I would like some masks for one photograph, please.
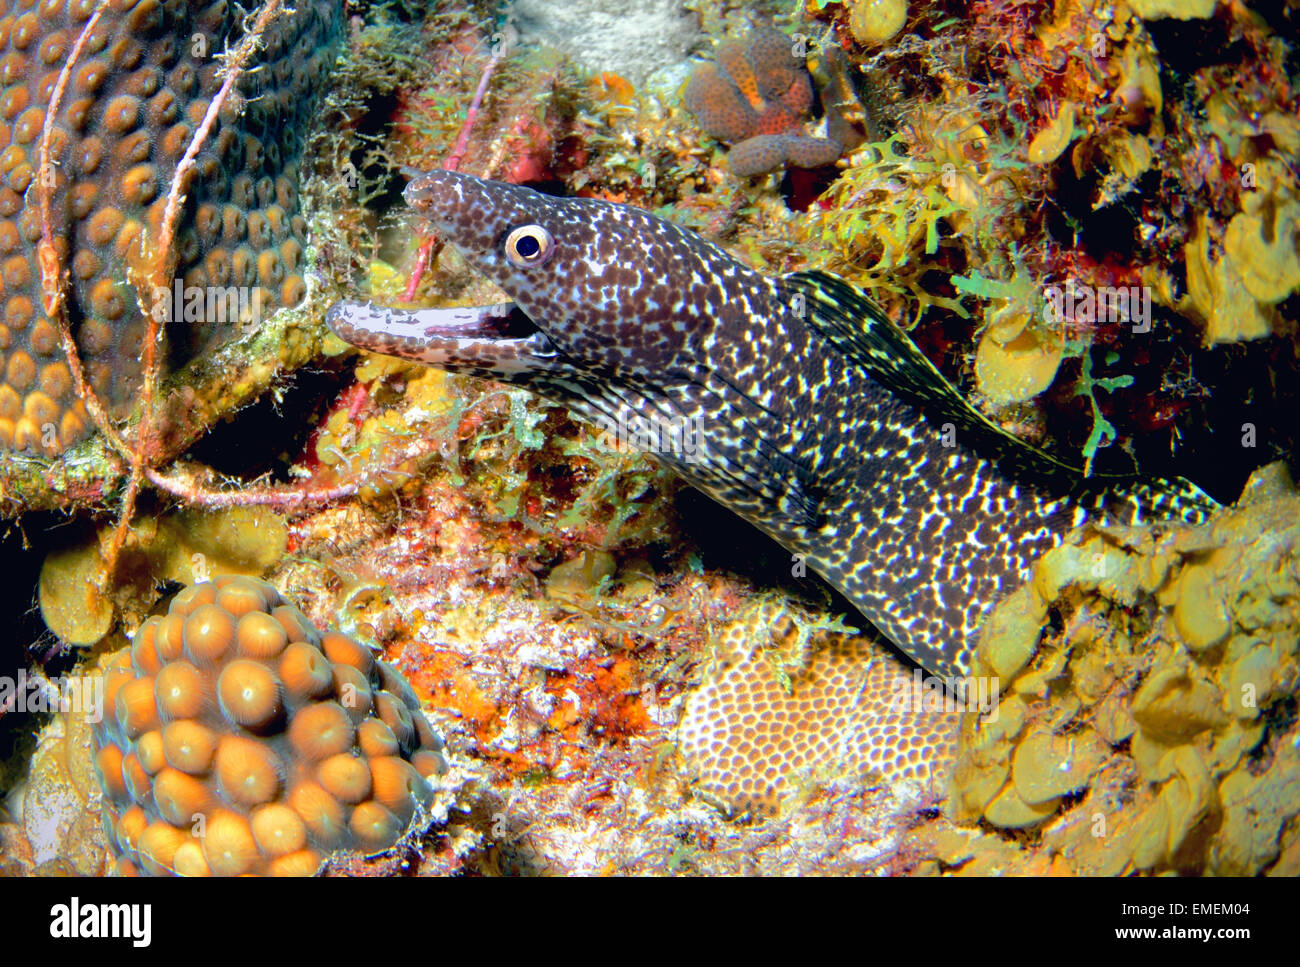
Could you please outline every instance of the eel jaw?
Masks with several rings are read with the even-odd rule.
[[[368,351],[413,360],[447,370],[508,375],[536,372],[556,372],[571,369],[551,340],[513,301],[487,306],[406,310],[347,301],[334,304],[326,314],[326,324],[341,340]]]

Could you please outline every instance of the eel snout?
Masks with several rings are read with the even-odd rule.
[[[342,340],[367,351],[409,359],[432,365],[520,369],[530,362],[538,364],[555,356],[554,347],[528,316],[513,302],[471,307],[403,309],[375,305],[369,302],[343,301],[329,307],[325,320],[330,329]]]

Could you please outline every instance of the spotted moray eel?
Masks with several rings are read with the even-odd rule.
[[[998,599],[1027,579],[1032,561],[1085,519],[1128,524],[1163,517],[1199,523],[1218,505],[1186,480],[1093,479],[1016,439],[982,417],[872,302],[842,281],[817,271],[768,278],[688,230],[639,209],[597,200],[552,197],[521,187],[439,170],[413,179],[404,196],[472,265],[514,301],[489,307],[405,311],[348,301],[331,307],[326,321],[340,338],[363,349],[527,387],[604,426],[658,424],[698,429],[698,447],[661,450],[657,456],[701,490],[766,533],[836,588],[901,650],[934,675],[965,677],[981,623]]]

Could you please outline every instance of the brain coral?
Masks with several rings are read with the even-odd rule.
[[[162,875],[312,874],[331,851],[348,848],[372,853],[392,846],[433,793],[425,778],[445,771],[441,740],[430,728],[410,687],[393,668],[375,660],[366,647],[338,632],[320,633],[269,585],[251,578],[226,576],[187,588],[172,600],[167,616],[152,616],[142,625],[132,645],[112,658],[106,675],[104,716],[94,731],[95,764],[104,792],[103,821],[108,842],[118,856],[116,872]]]
[[[743,45],[729,42],[718,47],[717,65],[703,64],[693,73],[684,95],[686,107],[710,135],[733,144],[728,160],[736,175],[747,176],[766,173],[788,163],[797,167],[818,167],[833,163],[845,148],[840,142],[807,136],[801,126],[813,103],[812,81],[802,60],[794,55],[793,39],[769,26],[753,29]]]
[[[123,414],[139,373],[144,324],[126,269],[139,255],[143,233],[156,238],[173,172],[219,86],[217,55],[228,39],[237,39],[243,13],[235,4],[116,0],[105,9],[71,71],[50,138],[52,231],[60,263],[67,272],[70,320],[92,387],[113,413]],[[197,161],[176,243],[176,280],[204,295],[203,318],[180,318],[167,334],[172,358],[192,356],[239,316],[205,296],[234,294],[246,317],[259,297],[261,314],[302,300],[306,288],[301,274],[305,224],[297,212],[297,171],[303,133],[333,58],[332,44],[340,25],[340,3],[313,0],[276,19],[265,34],[266,44],[238,85],[242,111],[229,101]],[[36,247],[40,237],[39,147],[55,80],[97,5],[93,0],[13,0],[0,8],[0,222],[0,449],[62,449],[86,435],[90,426],[59,344],[56,322],[44,312]]]
[[[686,769],[702,796],[733,813],[770,814],[802,781],[831,779],[849,773],[873,775],[891,784],[910,783],[925,789],[937,778],[955,754],[958,718],[954,710],[918,688],[910,671],[870,639],[837,633],[801,632],[795,619],[776,606],[760,605],[727,627],[713,643],[717,672],[689,698],[680,726],[679,747]],[[779,673],[772,657],[782,654],[798,667]],[[771,639],[777,651],[755,647],[756,640]]]

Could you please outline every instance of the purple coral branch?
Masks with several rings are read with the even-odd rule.
[[[468,141],[490,82],[496,68],[503,58],[507,45],[501,44],[491,55],[482,73],[474,95],[467,110],[466,117],[451,153],[442,165],[443,169],[452,171],[457,170],[468,147]]]

